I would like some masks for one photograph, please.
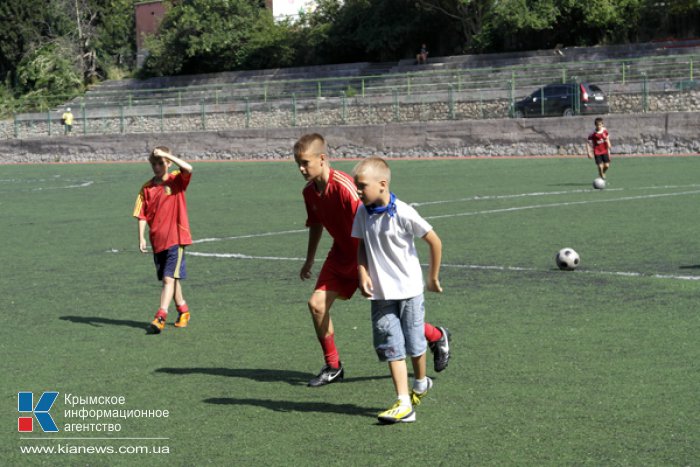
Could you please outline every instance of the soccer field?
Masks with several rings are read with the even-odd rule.
[[[176,330],[171,321],[161,335],[147,335],[145,329],[157,307],[160,290],[150,255],[138,253],[137,222],[130,216],[138,189],[151,175],[149,164],[37,165],[0,166],[0,195],[3,272],[0,276],[3,424],[0,454],[3,465],[696,465],[700,464],[700,313],[700,253],[698,249],[699,157],[614,158],[607,190],[594,191],[595,164],[584,158],[441,160],[391,161],[394,192],[429,220],[443,241],[442,294],[426,294],[426,320],[452,330],[452,359],[447,370],[434,376],[435,386],[417,410],[417,423],[394,426],[377,425],[376,414],[393,403],[394,393],[386,365],[378,362],[372,347],[369,303],[359,295],[333,306],[336,340],[346,371],[345,382],[311,390],[305,384],[324,364],[306,305],[314,281],[300,282],[298,275],[306,249],[305,214],[301,192],[304,182],[293,162],[196,163],[187,201],[195,244],[188,249],[188,274],[183,290],[193,313],[189,328]],[[18,412],[18,392],[32,392],[35,406],[44,391],[59,392],[49,413],[60,431],[45,434],[35,419],[32,432],[19,432],[17,422],[32,414]],[[571,273],[557,270],[553,256],[562,247],[572,247],[581,255],[581,266]],[[313,272],[318,272],[330,244],[326,233]],[[355,162],[335,161],[332,166],[350,172]],[[419,244],[422,262],[427,262],[427,248]]]

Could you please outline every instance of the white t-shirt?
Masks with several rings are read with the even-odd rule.
[[[424,286],[422,272],[413,237],[422,238],[432,230],[432,226],[418,214],[414,208],[396,198],[396,214],[392,217],[387,213],[369,215],[364,205],[359,205],[352,228],[352,236],[363,240],[367,256],[369,273],[373,285],[372,300],[403,300],[423,294]]]

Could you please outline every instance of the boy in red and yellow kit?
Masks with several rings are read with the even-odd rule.
[[[599,117],[594,120],[595,127],[595,131],[588,136],[588,158],[594,158],[597,168],[598,166],[599,178],[606,179],[606,173],[610,166],[610,151],[611,145],[608,132],[604,125],[603,119]]]
[[[187,212],[185,193],[192,175],[192,165],[174,156],[167,147],[159,146],[154,149],[148,158],[155,176],[143,185],[138,195],[133,214],[138,220],[139,250],[143,253],[148,252],[145,237],[146,224],[149,229],[149,236],[158,278],[163,283],[160,300],[160,306],[149,328],[150,333],[158,334],[164,329],[170,303],[174,297],[178,315],[175,326],[181,328],[186,327],[190,318],[190,313],[182,292],[181,280],[186,278],[185,246],[192,244],[192,240]],[[168,172],[173,162],[180,170]]]
[[[308,303],[317,336],[324,354],[325,364],[318,375],[309,381],[308,386],[317,387],[343,380],[344,371],[335,343],[334,329],[330,315],[330,309],[336,299],[350,299],[358,287],[357,260],[358,240],[351,236],[352,227],[356,212],[361,203],[353,178],[347,174],[331,168],[325,139],[318,133],[303,135],[294,145],[294,158],[300,172],[307,182],[303,190],[303,195],[307,213],[306,225],[309,231],[306,259],[300,271],[302,281],[311,278],[316,251],[325,228],[333,239],[333,244],[323,265]],[[434,353],[434,365],[437,372],[447,367],[449,360],[449,330],[425,322],[425,334],[430,348]]]

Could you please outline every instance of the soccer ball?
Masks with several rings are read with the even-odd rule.
[[[571,248],[562,248],[557,254],[555,258],[557,266],[562,270],[574,270],[580,263],[580,259],[579,255],[576,251]]]
[[[600,190],[604,189],[606,185],[606,180],[600,177],[598,177],[594,179],[593,183],[593,187]]]

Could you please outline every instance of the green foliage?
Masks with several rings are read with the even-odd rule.
[[[159,76],[173,74],[185,74],[200,73],[234,69],[244,67],[249,57],[255,53],[252,44],[256,43],[268,47],[276,42],[275,38],[257,38],[257,42],[253,42],[256,29],[262,31],[271,30],[268,26],[259,24],[269,13],[260,9],[256,2],[241,0],[184,0],[173,5],[164,18],[158,35],[147,41],[150,54],[144,67],[146,73]]]
[[[43,109],[64,101],[76,95],[81,88],[82,80],[75,63],[71,60],[72,56],[68,45],[58,41],[53,43],[48,43],[38,48],[26,56],[19,64],[17,71],[17,79],[23,103],[33,104]]]

